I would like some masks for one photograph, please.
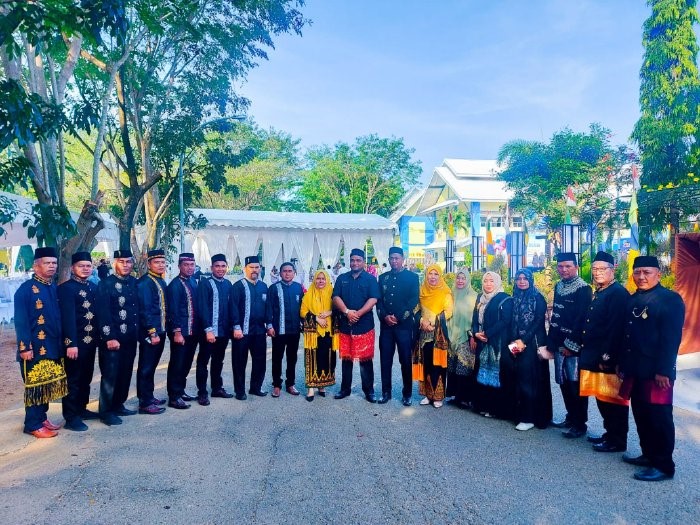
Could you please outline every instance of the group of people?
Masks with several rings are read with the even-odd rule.
[[[359,361],[362,390],[367,402],[385,404],[392,399],[392,366],[397,352],[402,376],[401,404],[412,405],[413,382],[417,380],[421,404],[440,408],[445,401],[490,417],[512,420],[520,432],[555,425],[571,440],[587,433],[588,397],[594,395],[604,422],[605,434],[587,437],[597,452],[626,451],[630,399],[643,453],[638,458],[624,455],[622,460],[645,468],[635,474],[636,479],[654,481],[674,477],[672,396],[676,357],[685,314],[681,296],[661,286],[658,259],[642,255],[634,261],[633,277],[638,289],[632,296],[614,279],[614,258],[600,251],[592,263],[593,287],[579,277],[576,255],[562,252],[557,258],[558,281],[547,331],[547,305],[528,268],[517,271],[513,296],[505,294],[499,273],[488,271],[483,274],[481,294],[474,292],[468,270],[457,269],[453,286],[448,286],[439,265],[428,265],[422,285],[416,273],[405,268],[402,248],[389,249],[389,270],[377,279],[366,271],[364,251],[354,248],[349,255],[349,271],[332,277],[326,270],[317,270],[307,291],[295,280],[296,268],[288,261],[279,266],[279,280],[268,287],[261,279],[259,257],[245,257],[244,278],[232,284],[226,277],[228,265],[223,253],[211,257],[211,277],[194,280],[195,260],[191,252],[178,255],[179,274],[168,284],[163,278],[167,262],[163,250],[148,251],[148,272],[137,280],[132,274],[134,261],[129,249],[114,252],[114,272],[96,286],[88,280],[93,268],[89,252],[73,254],[70,280],[56,287],[57,252],[52,247],[35,250],[34,276],[15,293],[17,355],[25,385],[25,431],[39,438],[54,437],[60,427],[47,420],[48,401],[61,397],[65,428],[76,431],[87,430],[84,420],[99,419],[108,426],[122,423],[121,417],[137,413],[125,407],[138,347],[137,386],[138,413],[156,415],[169,408],[188,409],[192,400],[206,407],[212,397],[247,399],[245,371],[249,354],[252,360],[248,394],[264,397],[267,337],[272,341],[272,398],[285,392],[298,397],[295,374],[299,344],[303,337],[306,401],[326,396],[326,387],[334,385],[337,356],[341,357],[342,380],[334,399],[350,396],[354,362]],[[154,396],[154,375],[168,337],[170,341],[166,400]],[[552,422],[551,359],[566,408],[566,417],[560,422]],[[374,392],[375,308],[380,325],[381,397]],[[87,409],[96,353],[101,373],[98,413]],[[224,389],[222,377],[224,357],[230,341],[232,345],[233,394]],[[196,396],[186,392],[187,380],[196,353]]]

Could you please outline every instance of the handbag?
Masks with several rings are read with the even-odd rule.
[[[486,343],[480,352],[479,357],[480,366],[477,376],[477,382],[483,385],[493,387],[500,387],[500,352],[496,352],[492,344]]]

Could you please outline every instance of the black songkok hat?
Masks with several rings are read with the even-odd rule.
[[[610,254],[604,251],[598,251],[593,260],[593,262],[598,261],[602,261],[610,264],[614,266],[614,257]]]
[[[148,261],[149,261],[155,258],[165,258],[165,251],[161,249],[156,249],[152,250],[147,251],[147,257]]]
[[[296,269],[293,263],[289,262],[283,262],[280,266],[279,270],[281,271],[285,266],[289,266],[290,267],[296,272]]]
[[[365,256],[365,252],[362,250],[358,248],[353,248],[350,253],[350,257],[355,256],[359,256],[363,258],[364,260]]]
[[[130,258],[134,257],[130,249],[122,249],[114,251],[113,256],[114,259],[126,258]]]
[[[84,251],[80,251],[82,252],[77,252],[73,254],[71,260],[71,264],[75,264],[82,261],[87,261],[92,262],[92,260],[90,252]]]
[[[653,267],[658,269],[660,268],[658,258],[654,256],[637,256],[634,260],[633,269],[644,267]]]
[[[216,254],[211,257],[211,263],[213,264],[217,262],[223,261],[223,262],[227,263],[226,257],[225,254]]]
[[[559,253],[556,257],[558,262],[573,261],[574,265],[578,266],[576,257],[575,253],[571,252],[561,252],[563,253]]]
[[[195,261],[194,253],[184,252],[180,254],[178,259],[178,263],[190,261]]]
[[[389,256],[396,253],[403,257],[404,255],[403,249],[400,247],[394,246],[390,248],[389,249]]]
[[[260,261],[258,256],[249,256],[245,258],[245,263],[244,265],[246,266],[250,264],[260,264]]]
[[[58,258],[58,254],[56,248],[52,247],[37,247],[34,253],[34,260],[36,260],[45,257],[49,257]]]

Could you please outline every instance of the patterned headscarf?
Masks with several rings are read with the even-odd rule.
[[[515,282],[520,275],[524,275],[529,283],[529,287],[525,290],[521,290],[515,285],[513,292],[513,327],[518,338],[526,333],[535,320],[536,299],[540,292],[535,288],[534,281],[534,274],[528,269],[524,268],[517,271],[515,275]]]

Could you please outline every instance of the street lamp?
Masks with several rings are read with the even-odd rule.
[[[178,173],[179,195],[179,211],[180,233],[180,253],[184,252],[184,236],[185,232],[184,217],[184,192],[183,169],[187,147],[184,147],[180,154],[179,160]],[[191,135],[213,124],[221,122],[234,120],[237,121],[241,121],[245,119],[245,115],[233,115],[231,116],[223,117],[204,122],[191,131]]]
[[[578,224],[566,223],[562,225],[562,252],[567,253],[574,253],[580,265],[580,225]]]

